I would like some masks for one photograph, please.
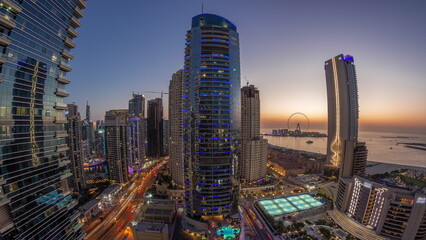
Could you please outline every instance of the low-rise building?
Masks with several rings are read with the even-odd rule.
[[[241,187],[240,190],[240,194],[256,194],[265,192],[272,191],[276,188],[279,182],[277,181],[274,183],[268,184],[266,185],[250,186]]]
[[[98,196],[96,199],[102,200],[101,201],[105,206],[110,205],[114,204],[118,197],[118,194],[122,188],[121,187],[119,184],[111,184],[100,194]]]
[[[131,227],[132,232],[135,240],[168,240],[169,238],[169,233],[168,226],[167,224],[157,223],[150,223],[142,222],[138,224],[135,224],[137,225]]]
[[[301,221],[308,219],[313,219],[319,216],[325,217],[326,209],[326,204],[322,201],[309,194],[299,194],[290,196],[259,200],[255,202],[255,206],[263,213],[273,218],[277,221],[287,220],[289,219]]]
[[[81,214],[80,217],[82,222],[84,223],[92,221],[100,212],[102,208],[102,205],[100,200],[98,199],[92,199],[92,200],[83,205],[84,206],[79,207],[79,210]]]
[[[308,190],[312,190],[316,188],[321,184],[323,183],[323,181],[320,176],[321,175],[314,174],[310,174],[308,175],[304,174],[300,174],[296,176],[289,176],[288,180],[292,182],[297,185],[301,186]]]
[[[141,208],[141,222],[155,222],[160,223],[169,224],[173,223],[174,218],[176,214],[176,210],[177,210],[175,201],[173,200],[151,199],[146,200]]]
[[[336,209],[366,228],[374,230],[376,234],[386,238],[410,240],[426,239],[426,194],[424,189],[392,187],[387,185],[371,181],[365,178],[356,176],[349,178],[341,178],[339,182],[337,194],[335,201]]]

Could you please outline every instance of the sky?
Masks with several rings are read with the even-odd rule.
[[[312,129],[326,128],[327,114],[327,103],[324,61],[342,53],[354,56],[358,80],[360,123],[360,130],[417,133],[426,135],[426,0],[398,1],[394,0],[356,1],[330,0],[326,1],[310,0],[293,1],[277,0],[178,0],[151,1],[145,0],[108,0],[91,0],[84,11],[85,17],[80,20],[83,26],[77,29],[80,36],[74,40],[78,48],[71,50],[75,57],[72,63],[73,71],[68,75],[72,82],[67,88],[71,95],[66,99],[67,103],[75,102],[84,117],[86,99],[91,107],[93,120],[103,119],[106,110],[127,108],[132,92],[144,94],[148,101],[161,95],[144,91],[167,91],[172,74],[183,67],[186,30],[190,30],[192,17],[201,13],[201,5],[204,1],[204,12],[223,16],[235,24],[240,35],[241,85],[247,84],[245,78],[259,89],[261,100],[261,125],[263,129],[286,127],[289,116],[296,112],[302,112],[309,117]],[[168,100],[165,94],[164,101]]]

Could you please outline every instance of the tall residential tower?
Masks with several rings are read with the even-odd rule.
[[[109,176],[110,180],[114,183],[126,183],[128,180],[128,161],[127,132],[128,114],[128,110],[127,109],[123,110],[111,110],[106,112],[105,119],[105,135],[106,159],[108,163]]]
[[[179,187],[183,187],[184,179],[183,168],[182,145],[182,99],[183,81],[184,83],[183,74],[183,70],[178,70],[172,77],[169,87],[169,152],[170,158],[169,162],[171,173],[172,179]]]
[[[133,94],[131,99],[129,101],[129,109],[128,116],[129,114],[128,131],[128,156],[129,166],[132,170],[130,171],[137,171],[141,170],[143,166],[146,153],[145,145],[147,132],[145,123],[145,96],[137,94]]]
[[[236,207],[236,167],[238,151],[237,142],[239,137],[240,121],[240,71],[239,38],[235,25],[223,17],[211,14],[201,14],[192,18],[192,27],[186,34],[185,60],[184,69],[182,122],[183,132],[183,149],[186,214],[193,218],[208,216],[217,216],[230,214]]]
[[[68,104],[67,125],[66,123],[67,137],[67,143],[69,148],[68,155],[70,162],[69,166],[73,176],[70,178],[72,187],[76,192],[82,193],[86,186],[84,178],[83,163],[84,159],[82,155],[82,123],[81,118],[77,105],[73,104]]]
[[[147,137],[148,145],[147,150],[148,156],[153,157],[159,157],[164,155],[163,136],[163,107],[161,98],[156,98],[148,101],[148,107],[147,130]]]
[[[72,39],[79,36],[75,29],[81,25],[78,19],[84,16],[81,10],[87,7],[84,0],[28,1],[2,0],[0,6],[0,90],[1,94],[0,113],[0,239],[82,239],[84,235],[79,228],[77,221],[79,214],[75,208],[77,201],[71,197],[67,179],[72,175],[67,166],[68,161],[65,128],[66,123],[64,98],[69,95],[64,86],[70,82],[66,75],[72,70],[68,62],[74,57],[69,51],[76,46]]]
[[[145,97],[142,95],[136,94],[132,94],[132,99],[129,100],[129,116],[132,117],[145,118]]]
[[[354,173],[354,166],[364,165],[360,161],[366,161],[366,154],[361,154],[364,158],[359,157],[355,159],[354,156],[357,155],[354,151],[361,148],[354,147],[358,141],[358,97],[357,82],[354,61],[354,57],[342,54],[330,59],[325,62],[325,71],[327,88],[328,104],[328,130],[327,153],[327,159],[329,166],[340,169],[340,176],[352,176]],[[352,154],[345,154],[347,152]]]
[[[241,157],[239,163],[240,177],[248,183],[258,180],[266,176],[267,166],[267,149],[268,145],[267,140],[262,138],[260,135],[260,105],[259,90],[252,85],[246,86],[241,89]]]

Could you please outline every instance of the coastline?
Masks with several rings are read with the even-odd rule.
[[[426,168],[424,167],[412,166],[387,163],[372,161],[367,161],[366,172],[366,174],[372,175],[375,174],[383,173],[401,169],[409,169],[413,170],[426,172]]]
[[[409,169],[413,170],[426,172],[426,167],[412,166],[381,162],[368,160],[367,163],[366,170],[366,174],[370,175],[388,172],[390,172],[394,170],[405,169]],[[315,157],[316,156],[323,156],[321,157],[327,156],[324,154],[293,149],[279,146],[270,144],[268,144],[268,148],[278,149],[284,151],[290,151],[308,155]]]

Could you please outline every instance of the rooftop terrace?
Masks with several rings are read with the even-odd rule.
[[[277,198],[260,200],[258,202],[260,206],[268,212],[271,216],[275,216],[289,214],[295,212],[302,211],[310,209],[319,207],[325,205],[325,203],[315,198],[309,194],[302,194],[298,195],[295,195]]]

